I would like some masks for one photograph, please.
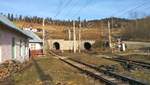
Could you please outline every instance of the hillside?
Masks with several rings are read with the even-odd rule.
[[[108,29],[107,24],[109,20],[110,22],[113,18],[113,23],[114,23],[113,25],[111,23],[111,29],[112,27],[113,26],[114,30],[113,28],[111,31],[112,31],[112,35],[118,35],[121,31],[120,27],[121,28],[125,27],[125,26],[129,20],[122,19],[118,18],[114,18],[114,17],[112,18],[108,18],[100,20],[82,21],[81,22],[81,27],[82,25],[81,32],[81,38],[84,39],[91,39],[98,40],[104,38],[109,38],[107,37],[108,33]],[[42,25],[42,21],[41,23],[31,22],[23,20],[14,20],[13,22],[20,28],[28,28],[32,27],[33,29],[37,28],[35,29],[43,29],[43,28],[47,31],[48,35],[47,34],[48,38],[57,39],[68,39],[68,29],[72,29],[74,27],[71,24],[72,21],[60,21],[54,20],[53,23],[46,23],[44,27]],[[75,21],[76,23],[76,28],[77,30],[75,31],[78,31],[79,27],[79,21]],[[41,35],[39,32],[38,34],[41,36]],[[114,28],[118,28],[119,29],[116,29]],[[77,38],[78,40],[78,37]]]
[[[30,23],[22,21],[14,21],[14,22],[17,26],[21,28],[25,28],[32,27],[33,29],[37,28],[35,29],[42,29],[44,28],[47,32],[48,34],[47,33],[48,38],[57,39],[68,39],[68,29],[72,29],[74,27],[66,26],[51,25],[46,25],[43,27],[42,24],[32,23]],[[81,32],[82,39],[95,39],[93,40],[100,38],[101,34],[100,36],[101,30],[99,29],[93,28],[89,29],[83,28],[82,27]],[[76,27],[76,33],[78,33],[78,29],[80,28]],[[71,32],[73,32],[72,30]],[[38,34],[40,34],[39,32]]]
[[[150,34],[147,32],[150,31],[149,26],[150,28],[150,17],[147,17],[139,19],[132,20],[120,18],[112,17],[109,18],[93,20],[88,20],[90,21],[84,20],[80,21],[80,19],[75,21],[76,25],[76,31],[78,31],[79,27],[79,20],[81,23],[81,38],[84,39],[89,39],[100,40],[104,39],[107,40],[108,38],[108,20],[110,23],[111,33],[112,37],[124,37],[125,39],[132,40],[141,40],[146,41],[150,39]],[[11,19],[19,28],[28,28],[30,27],[34,29],[34,28],[39,29],[45,29],[47,33],[47,38],[56,39],[68,39],[68,29],[72,29],[73,27],[72,25],[73,21],[69,20],[68,21],[62,20],[54,20],[50,18],[46,18],[45,21],[45,25],[43,28],[42,23],[43,23],[42,19],[44,18],[34,17],[26,17],[19,19],[17,18]],[[37,33],[41,36],[42,36],[41,33]],[[148,36],[145,36],[146,35]]]

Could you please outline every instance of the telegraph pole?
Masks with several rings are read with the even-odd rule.
[[[68,39],[71,40],[71,31],[69,27],[68,32],[68,36],[69,34]]]
[[[73,42],[74,40],[73,45],[73,50],[75,54],[76,52],[76,32],[75,25],[75,21],[73,21]]]
[[[45,19],[43,17],[43,52],[45,55],[45,27],[44,29],[45,23]]]
[[[111,28],[113,29],[114,24],[113,26],[114,20],[112,16],[111,21],[111,25],[112,23]]]
[[[79,23],[79,44],[78,42],[79,46],[78,44],[79,48],[79,54],[81,51],[81,45],[80,47],[81,43],[81,20]]]
[[[110,46],[112,49],[111,50],[113,54],[113,48],[111,38],[111,30],[110,33],[110,43],[111,41]],[[112,24],[111,26],[112,30],[114,26],[113,23],[114,25],[114,20],[112,16],[111,23]]]
[[[108,29],[109,41],[109,47],[112,48],[111,39],[111,35],[110,26],[110,22],[108,20]]]

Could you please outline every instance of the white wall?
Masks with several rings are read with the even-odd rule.
[[[22,62],[29,59],[29,55],[28,50],[24,50],[23,49],[24,53],[22,52],[23,54],[21,55],[21,46],[25,48],[25,47],[28,48],[28,39],[24,39],[26,38],[21,35],[17,33],[11,32],[13,31],[5,30],[0,30],[1,38],[0,36],[1,50],[1,61],[3,62],[7,60],[17,60]],[[15,42],[14,40],[15,47],[14,47],[15,49],[16,50],[12,51],[12,41],[14,37]],[[12,54],[14,53],[15,55],[13,59],[13,56]],[[21,42],[22,40],[22,44]]]
[[[1,47],[1,40],[0,42],[0,62],[2,62],[2,58]],[[2,33],[0,31],[0,41],[1,39],[1,35]]]
[[[2,61],[1,57],[2,59],[1,50],[1,43],[0,46],[0,62]]]
[[[148,42],[141,42],[129,41],[128,41],[123,42],[127,45],[127,49],[137,49],[150,47],[150,43]]]
[[[63,50],[73,50],[73,42],[71,41],[65,41],[61,43],[63,45],[61,46]]]
[[[49,47],[51,50],[55,50],[54,43],[57,42],[58,42],[60,46],[60,50],[73,50],[74,44],[73,40],[69,40],[57,39],[50,39],[52,40],[48,40],[49,46]],[[76,47],[75,45],[76,49],[79,49],[80,48],[82,50],[86,49],[84,47],[84,43],[87,42],[88,42],[92,45],[96,42],[93,40],[82,40],[81,42],[77,41],[76,42]],[[79,47],[79,46],[80,46],[81,47]]]
[[[29,46],[30,50],[39,50],[43,49],[43,46],[39,43],[29,43]]]

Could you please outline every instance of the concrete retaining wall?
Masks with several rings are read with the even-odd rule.
[[[56,50],[56,49],[54,45],[55,42],[59,43],[60,46],[60,50],[73,50],[74,46],[74,41],[73,40],[69,40],[57,39],[50,39],[52,40],[48,40],[49,46],[51,50]],[[84,45],[85,42],[87,42],[91,44],[92,45],[96,42],[93,40],[82,40],[81,42],[77,41],[75,43],[76,50],[77,49],[85,50]]]
[[[137,49],[146,48],[150,47],[150,43],[148,42],[138,42],[126,41],[125,44],[126,44],[128,49]]]

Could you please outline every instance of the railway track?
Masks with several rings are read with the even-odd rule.
[[[95,79],[103,82],[107,85],[149,85],[138,80],[136,80],[132,78],[121,75],[120,74],[109,71],[108,71],[105,69],[101,69],[96,67],[96,66],[82,62],[71,58],[67,58],[63,57],[60,56],[55,54],[55,56],[59,57],[57,58],[64,62],[68,64],[82,72]]]
[[[104,58],[107,59],[112,60],[125,63],[129,63],[133,65],[141,66],[145,68],[150,69],[150,63],[143,62],[141,61],[131,60],[123,58]]]
[[[107,84],[108,85],[130,85],[128,83],[124,82],[121,81],[112,77],[105,75],[104,74],[99,72],[100,71],[97,71],[94,69],[88,66],[81,63],[79,63],[75,61],[73,61],[69,59],[61,59],[61,58],[59,59],[70,65],[76,68],[86,74],[98,80],[100,80]]]
[[[67,59],[63,59],[61,58],[59,59],[70,65],[85,73],[90,76],[98,80],[100,80],[104,82],[105,83],[107,84],[105,85],[148,85],[138,80],[133,79],[129,77],[123,76],[113,72],[108,71],[104,69],[100,69],[95,66],[88,64],[84,63],[80,61],[69,58]]]

